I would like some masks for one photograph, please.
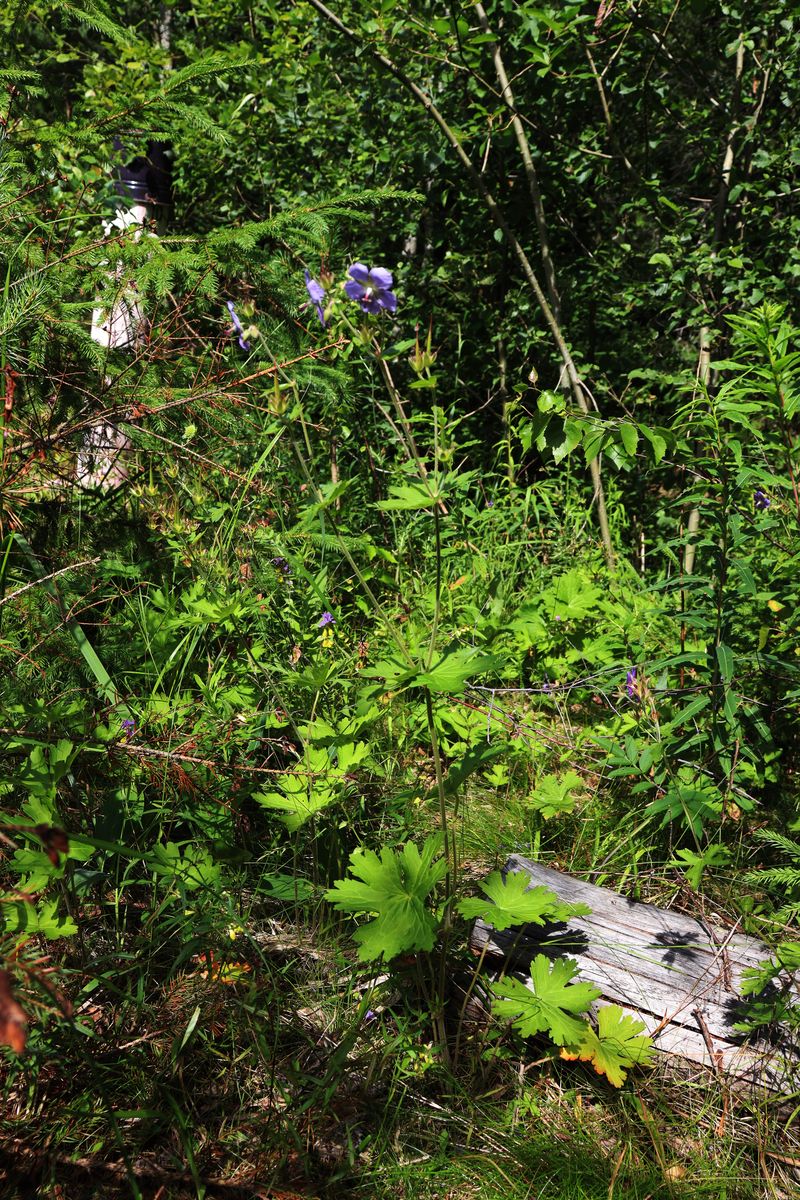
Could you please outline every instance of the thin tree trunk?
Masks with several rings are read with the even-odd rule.
[[[715,259],[723,237],[726,205],[730,190],[734,156],[734,140],[739,130],[738,117],[744,61],[744,38],[740,35],[736,56],[733,106],[733,118],[729,131],[720,174],[720,180],[715,202],[714,225],[711,254]],[[695,538],[699,529],[700,511],[695,506],[690,512],[687,523],[683,567],[684,575],[692,575],[695,559]],[[710,373],[710,329],[706,324],[700,328],[698,366],[698,383],[705,388],[709,387]]]
[[[581,380],[559,322],[523,248],[510,226],[503,212],[457,136],[428,94],[389,58],[380,51],[370,48],[369,52],[374,60],[394,77],[422,106],[440,130],[460,161],[493,220],[512,250],[535,297],[562,360],[576,405],[585,416],[590,410]],[[615,560],[598,460],[595,458],[589,466],[598,513],[598,521],[608,569],[614,569]],[[309,0],[312,6],[344,36],[358,46],[364,45],[357,32],[348,27],[320,0]]]
[[[537,227],[543,269],[549,301],[556,320],[560,321],[560,298],[557,287],[555,269],[551,252],[544,209],[537,174],[525,128],[518,112],[498,41],[492,43],[492,58],[501,91],[501,97],[511,116],[511,122],[523,164]],[[494,37],[489,25],[487,14],[481,3],[476,2],[475,10],[484,33]]]

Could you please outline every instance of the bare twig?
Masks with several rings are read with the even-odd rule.
[[[66,566],[32,581],[24,585],[0,599],[0,607],[10,602],[17,597],[32,588],[52,580],[66,573],[94,565],[100,561],[100,555],[96,557]]]

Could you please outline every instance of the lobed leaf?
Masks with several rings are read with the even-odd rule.
[[[608,1005],[599,1009],[597,1031],[588,1026],[579,1048],[562,1048],[561,1055],[562,1059],[588,1061],[598,1073],[605,1074],[611,1084],[618,1089],[624,1083],[627,1070],[635,1066],[651,1066],[653,1061],[653,1040],[642,1031],[646,1028],[642,1022],[633,1017],[625,1015],[619,1005]]]
[[[339,911],[375,913],[374,919],[356,931],[354,938],[359,945],[359,958],[365,962],[384,957],[388,960],[406,951],[432,950],[439,922],[426,905],[426,899],[447,872],[445,859],[434,860],[441,846],[441,837],[437,835],[427,839],[421,851],[412,843],[406,843],[398,852],[384,846],[379,857],[373,850],[356,850],[351,854],[349,868],[352,878],[337,881],[325,896]]]
[[[575,1046],[581,1043],[588,1028],[587,1023],[575,1015],[587,1011],[600,992],[594,985],[587,983],[569,984],[577,972],[577,963],[568,959],[558,959],[551,963],[545,956],[540,954],[532,962],[530,971],[531,981],[530,988],[514,978],[505,978],[491,986],[496,998],[493,1006],[496,1013],[511,1017],[514,1026],[525,1038],[540,1033],[546,1033],[560,1046]]]
[[[457,909],[466,919],[481,918],[498,930],[504,930],[510,926],[530,923],[541,925],[547,922],[565,921],[574,916],[588,914],[591,910],[584,905],[571,905],[563,903],[550,889],[540,886],[530,888],[530,877],[523,871],[508,873],[505,877],[497,870],[480,887],[488,899],[472,898],[462,900]]]

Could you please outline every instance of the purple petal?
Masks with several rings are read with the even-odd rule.
[[[326,324],[325,318],[324,311],[321,304],[316,304],[315,309],[319,320],[324,328]]]
[[[358,282],[364,288],[370,286],[370,271],[363,263],[355,263],[349,268],[348,273],[352,279]]]
[[[347,281],[344,286],[345,294],[352,300],[360,301],[364,294],[366,284],[352,281]]]
[[[240,335],[242,334],[243,328],[240,320],[236,313],[234,301],[227,301],[227,306],[236,332]]]
[[[390,271],[384,268],[374,267],[370,271],[371,282],[373,286],[382,290],[391,289],[393,282],[393,277]]]
[[[396,311],[397,305],[397,299],[394,292],[386,290],[382,290],[379,294],[378,298],[382,305],[389,311],[393,313]]]
[[[325,297],[325,293],[324,289],[320,283],[310,275],[310,271],[305,270],[305,285],[309,296],[312,302],[316,305],[321,305],[324,301]]]

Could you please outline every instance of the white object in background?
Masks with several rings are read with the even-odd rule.
[[[88,429],[77,457],[75,472],[75,482],[85,488],[99,488],[106,491],[120,486],[129,478],[125,458],[132,450],[132,442],[114,423],[100,419]],[[92,312],[91,338],[101,345],[110,349],[124,349],[137,343],[144,320],[144,315],[134,286],[129,286],[117,296],[110,312],[98,306]],[[128,208],[118,208],[114,219],[103,223],[105,237],[111,237],[116,231],[123,232],[133,227],[133,237],[139,241],[148,213],[147,205],[135,204]],[[120,263],[115,272],[115,279],[121,280],[123,269]]]
[[[134,287],[127,287],[116,299],[110,313],[100,307],[95,308],[92,315],[91,338],[103,346],[113,349],[125,348],[135,343],[144,320],[144,316]],[[115,219],[103,223],[105,236],[110,237],[115,230],[123,232],[133,226],[138,226],[133,235],[137,241],[141,236],[143,226],[148,214],[147,205],[135,204],[129,208],[117,208]],[[122,266],[118,265],[115,278],[120,279],[122,275]]]
[[[105,491],[119,487],[130,478],[125,460],[133,448],[130,440],[119,427],[108,421],[100,420],[88,429],[77,457],[75,471],[75,482],[83,488],[99,488]]]

